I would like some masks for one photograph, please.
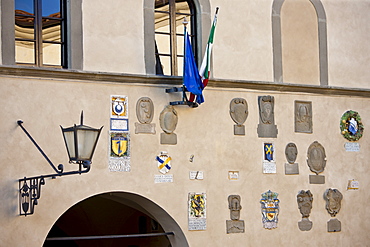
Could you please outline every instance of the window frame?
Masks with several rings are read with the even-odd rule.
[[[64,40],[66,44],[64,53],[65,65],[64,69],[83,70],[83,46],[82,39],[83,41],[82,14],[82,0],[65,0],[65,17],[67,21],[65,27],[66,36]],[[15,60],[15,13],[14,15],[15,4],[15,0],[0,0],[1,8],[1,46],[0,63],[4,65],[11,65],[24,66],[24,64],[17,64]],[[44,66],[37,68],[45,68]]]
[[[177,42],[177,38],[180,36],[184,37],[184,33],[177,33],[176,18],[178,15],[190,18],[190,30],[189,34],[191,38],[192,44],[197,44],[197,35],[196,24],[197,20],[196,15],[196,9],[193,1],[189,0],[185,0],[188,5],[191,14],[176,12],[176,0],[168,0],[169,11],[162,11],[154,9],[154,13],[163,13],[169,15],[169,32],[159,32],[154,30],[155,35],[168,35],[170,42],[170,48],[169,53],[161,53],[157,50],[157,46],[155,43],[156,68],[156,74],[163,75],[163,71],[161,71],[160,60],[161,57],[170,57],[170,71],[172,76],[178,76],[179,67],[178,58],[183,57],[178,50]],[[193,51],[197,60],[198,57],[197,46],[193,46]]]
[[[29,39],[19,38],[15,37],[15,41],[25,41],[34,43],[34,63],[27,63],[19,62],[15,61],[17,65],[33,66],[40,67],[46,67],[67,68],[67,57],[66,53],[67,49],[66,38],[67,35],[66,24],[68,21],[66,17],[66,0],[60,0],[60,12],[61,16],[60,18],[56,17],[44,16],[42,14],[42,0],[33,0],[34,7],[34,11],[33,15],[29,15],[19,14],[15,13],[15,18],[20,17],[25,17],[34,18],[34,39]],[[43,21],[44,19],[60,21],[60,37],[61,41],[51,41],[43,40]],[[48,64],[44,63],[44,49],[43,47],[44,43],[51,44],[55,44],[60,45],[61,58],[60,65]]]
[[[199,64],[206,45],[207,44],[202,41],[207,42],[210,28],[212,23],[211,17],[212,17],[210,4],[209,0],[191,0],[195,11],[194,16],[196,19],[192,28],[195,32],[197,42],[192,44],[194,48],[197,51],[196,60]],[[155,64],[156,66],[155,47],[155,25],[154,20],[155,0],[149,0],[147,1],[143,1],[144,21],[144,47],[145,45],[144,54],[145,68],[146,74],[156,75],[156,71]],[[202,32],[203,29],[206,32]]]

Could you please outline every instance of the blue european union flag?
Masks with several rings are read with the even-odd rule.
[[[189,36],[187,31],[185,31],[185,48],[184,63],[183,82],[189,92],[194,93],[192,94],[197,95],[196,101],[199,105],[200,104],[204,102],[204,98],[202,94],[204,87],[196,64],[195,61]]]

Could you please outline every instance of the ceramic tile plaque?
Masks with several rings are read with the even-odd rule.
[[[129,130],[128,121],[128,101],[127,96],[111,95],[110,110],[110,130],[115,131],[127,131]]]
[[[260,201],[261,206],[262,218],[263,227],[270,230],[276,228],[277,228],[278,218],[280,207],[279,209],[279,204],[278,193],[269,190],[264,193],[261,194],[262,197]]]
[[[189,193],[188,196],[188,230],[194,231],[195,230],[206,230],[206,194],[204,193]]]
[[[275,152],[275,148],[273,143],[269,143],[265,142],[267,143],[263,143],[263,173],[276,173],[276,169]]]
[[[130,163],[130,137],[128,132],[117,132],[111,131],[109,137],[110,137],[109,146],[109,167],[108,165],[109,171],[116,172],[120,171],[121,172],[129,172],[131,168]]]
[[[348,181],[347,190],[358,190],[359,188],[359,181],[354,179]]]
[[[228,174],[228,179],[231,180],[239,180],[239,171],[229,171]]]
[[[128,119],[128,100],[127,96],[119,95],[110,95],[110,119],[109,144],[108,167],[109,171],[114,172],[128,172],[131,170],[130,157],[130,139]]]

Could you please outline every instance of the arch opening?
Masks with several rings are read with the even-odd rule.
[[[121,192],[113,192],[95,195],[79,202],[68,209],[54,224],[48,234],[43,246],[46,247],[51,246],[55,247],[62,246],[125,246],[130,247],[153,246],[188,246],[187,240],[181,229],[172,217],[162,208],[150,200],[139,195],[131,193]]]

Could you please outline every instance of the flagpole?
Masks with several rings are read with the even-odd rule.
[[[184,26],[184,40],[183,57],[184,57],[183,60],[183,75],[184,77],[185,67],[185,59],[186,43],[186,39],[185,41],[186,35],[186,31],[188,30],[186,30],[188,22],[186,18],[186,17],[185,15],[183,22],[182,22]],[[188,101],[186,94],[186,89],[184,84],[184,82],[182,86],[183,90],[183,100],[186,99],[184,100]]]

